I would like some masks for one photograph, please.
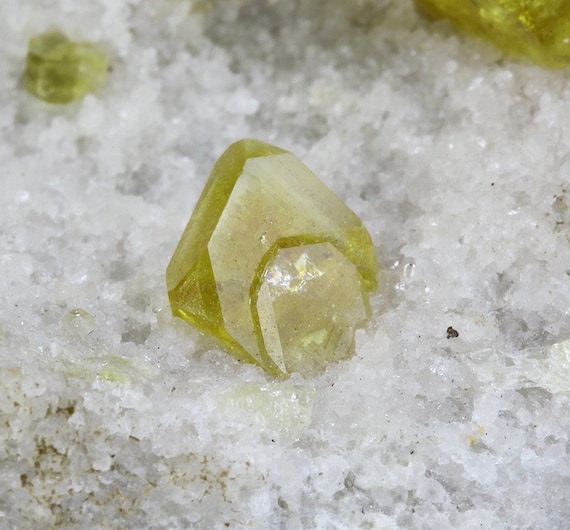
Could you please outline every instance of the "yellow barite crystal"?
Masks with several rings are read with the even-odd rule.
[[[51,31],[34,37],[30,40],[24,79],[26,88],[30,93],[43,100],[52,103],[67,103],[77,100],[101,87],[107,81],[108,61],[107,53],[94,44],[86,42],[71,42],[66,35],[58,31]]]
[[[445,17],[451,20],[460,28],[474,35],[486,39],[507,53],[519,58],[528,57],[542,66],[553,68],[561,68],[570,65],[570,1],[566,0],[415,0],[418,9],[433,18]]]
[[[257,364],[273,375],[286,377],[294,371],[309,376],[319,373],[330,362],[349,357],[354,352],[354,330],[364,322],[368,314],[368,294],[377,288],[377,256],[369,234],[359,218],[296,157],[283,149],[252,139],[245,139],[230,146],[217,162],[167,269],[166,281],[173,314],[184,319],[218,338],[227,349],[239,359]]]

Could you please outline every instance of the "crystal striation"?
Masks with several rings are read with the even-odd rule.
[[[88,93],[96,90],[106,83],[108,68],[108,57],[106,52],[95,45],[87,42],[71,42],[66,35],[58,31],[52,31],[34,37],[30,40],[24,77],[26,89],[35,96],[50,103],[68,103],[80,99]]]
[[[231,145],[217,162],[167,269],[167,286],[173,314],[184,319],[218,338],[229,351],[239,359],[257,364],[273,375],[285,377],[295,371],[307,377],[321,372],[329,362],[349,357],[354,352],[354,331],[368,316],[368,294],[376,288],[378,267],[375,249],[369,234],[359,218],[294,155],[277,147],[252,139],[246,139]]]
[[[561,68],[570,65],[570,2],[563,0],[414,0],[419,10],[434,18],[446,17],[450,19],[460,28],[472,34],[483,38],[493,43],[507,53],[516,57],[528,57],[540,65],[553,68]]]

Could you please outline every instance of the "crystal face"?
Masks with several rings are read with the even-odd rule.
[[[294,371],[308,377],[323,370],[329,362],[348,357],[354,352],[354,331],[367,317],[368,293],[377,288],[377,258],[371,238],[361,221],[346,205],[291,153],[256,140],[246,139],[231,145],[217,162],[167,269],[167,286],[173,314],[186,320],[218,338],[227,349],[239,359],[257,364],[273,375],[285,377]]]
[[[106,82],[108,67],[108,58],[106,53],[93,44],[85,42],[72,42],[62,32],[54,31],[36,36],[30,40],[24,77],[26,89],[32,94],[45,101],[52,103],[67,103],[80,99],[88,93],[97,90]]]
[[[561,68],[570,65],[570,3],[566,0],[415,0],[419,10],[434,18],[444,17],[450,19],[460,28],[476,36],[484,38],[515,57],[528,57],[544,67]]]

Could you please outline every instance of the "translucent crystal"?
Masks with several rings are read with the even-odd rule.
[[[327,363],[345,357],[350,351],[354,335],[354,328],[366,319],[366,307],[360,286],[360,278],[354,265],[329,243],[311,244],[281,249],[266,267],[262,281],[253,296],[262,337],[269,356],[283,373],[299,372],[305,375],[311,375],[325,368]]]
[[[570,3],[566,0],[415,0],[419,10],[434,18],[445,17],[453,21],[457,26],[470,33],[488,40],[506,52],[517,57],[527,56],[537,63],[547,67],[558,68],[570,65]]]
[[[167,270],[167,286],[173,314],[186,320],[220,339],[226,348],[240,359],[258,364],[274,375],[286,376],[295,370],[308,377],[323,368],[329,362],[350,356],[353,351],[354,330],[367,316],[368,293],[377,287],[377,259],[371,238],[359,218],[305,166],[291,153],[256,140],[246,139],[230,146],[216,164]]]
[[[68,335],[77,338],[84,339],[95,330],[95,317],[84,310],[79,308],[71,311],[64,315],[61,320],[61,325],[63,329]]]
[[[268,425],[285,428],[309,426],[311,420],[311,416],[314,403],[315,389],[299,385],[291,385],[284,383],[268,383],[246,382],[226,397],[230,403],[238,408],[252,411],[258,413]]]
[[[26,89],[32,94],[43,100],[52,103],[68,103],[81,98],[89,92],[95,91],[107,81],[108,59],[106,52],[92,43],[70,41],[64,33],[53,31],[36,36],[30,40],[24,77]]]

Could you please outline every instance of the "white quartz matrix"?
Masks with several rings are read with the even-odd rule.
[[[514,61],[488,45],[461,34],[445,21],[434,22],[417,15],[412,0],[2,0],[0,6],[0,408],[0,529],[266,529],[568,530],[570,521],[570,70],[548,71],[528,63]],[[314,378],[276,381],[254,366],[239,363],[185,323],[170,316],[165,283],[165,269],[213,165],[229,143],[251,136],[292,151],[333,189],[364,221],[374,240],[383,272],[367,329],[357,332],[356,355]],[[50,29],[61,29],[73,39],[97,42],[109,51],[112,69],[105,89],[67,106],[47,104],[24,92],[22,78],[29,38]],[[447,338],[450,325],[460,336]]]

